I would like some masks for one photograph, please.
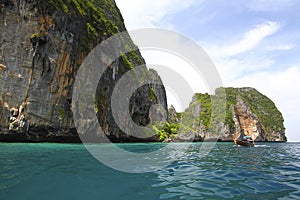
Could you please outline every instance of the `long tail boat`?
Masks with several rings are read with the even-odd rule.
[[[251,147],[255,145],[253,140],[244,140],[234,139],[234,142],[236,145],[243,146]]]

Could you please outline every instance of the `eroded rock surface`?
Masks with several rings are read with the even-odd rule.
[[[192,129],[188,132],[193,132],[196,140],[200,138],[208,140],[231,141],[236,138],[241,138],[246,135],[250,136],[256,140],[254,141],[272,141],[283,142],[287,140],[285,134],[284,120],[281,113],[270,99],[253,88],[221,88],[216,91],[217,95],[201,94],[195,94],[189,108],[184,112],[182,114],[186,122],[183,121],[183,125],[189,125]],[[226,109],[219,109],[217,104],[213,109],[211,100],[213,98],[217,99],[222,98],[226,104]],[[222,90],[227,94],[222,96],[218,95],[218,91],[220,91]],[[191,126],[192,123],[196,123],[199,128],[197,129]],[[201,110],[196,117],[195,116],[195,110]],[[215,127],[210,127],[212,123]],[[214,114],[212,114],[214,108]]]
[[[73,136],[78,142],[78,136],[74,125],[72,108],[72,95],[74,80],[82,62],[93,48],[110,36],[126,30],[123,20],[114,0],[102,0],[84,4],[77,0],[67,1],[0,0],[0,8],[0,122],[0,132],[4,135],[25,133],[27,140],[44,141],[51,141],[51,137]],[[99,82],[95,98],[99,122],[105,134],[117,142],[132,140],[128,134],[119,129],[112,116],[110,105],[110,96],[116,83],[127,72],[137,66],[146,63],[128,35],[124,40],[124,45],[132,51],[113,62],[105,72]],[[139,125],[144,126],[150,123],[149,110],[155,104],[160,103],[165,110],[167,106],[164,86],[159,85],[146,85],[138,89],[131,99],[129,108],[132,119]],[[155,71],[150,71],[144,66],[143,76],[151,76],[161,82],[159,77]],[[16,137],[26,137],[17,135]]]

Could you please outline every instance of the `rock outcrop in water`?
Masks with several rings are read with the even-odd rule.
[[[231,141],[236,138],[240,138],[246,135],[252,136],[257,141],[270,141],[283,142],[287,140],[285,134],[284,120],[281,113],[270,99],[253,88],[222,88],[216,90],[216,95],[202,94],[195,94],[189,108],[179,115],[182,116],[182,127],[190,127],[182,132],[184,133],[175,136],[175,140],[179,141],[184,140],[190,140],[191,137],[194,141],[210,140]],[[226,91],[226,106],[224,106],[226,112],[222,117],[218,105],[212,106],[212,99],[224,98],[224,95],[220,95],[221,90]],[[216,120],[215,127],[211,127],[212,120]],[[214,114],[211,109],[215,109]]]
[[[44,141],[79,142],[73,119],[73,114],[71,108],[74,79],[81,64],[91,50],[104,40],[115,34],[126,30],[123,20],[114,0],[85,1],[75,0],[64,1],[11,0],[0,0],[0,128],[0,136],[2,141]],[[106,135],[115,142],[128,141],[139,141],[139,138],[133,138],[119,129],[113,118],[110,106],[111,96],[114,86],[123,75],[135,66],[145,64],[144,60],[128,35],[124,40],[126,47],[133,50],[122,56],[111,64],[100,80],[95,98],[99,122]],[[144,126],[150,123],[149,112],[151,106],[160,103],[165,109],[167,106],[164,86],[151,84],[139,88],[130,100],[129,113],[136,124]],[[143,75],[150,76],[160,81],[159,77],[155,71],[150,71],[144,66]],[[142,141],[158,141],[155,136]]]

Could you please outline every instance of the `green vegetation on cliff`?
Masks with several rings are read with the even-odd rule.
[[[265,132],[267,134],[274,132],[284,132],[285,130],[283,123],[283,118],[281,113],[276,107],[274,103],[267,97],[256,90],[252,88],[220,88],[216,90],[216,95],[200,94],[195,94],[196,102],[192,102],[191,106],[192,108],[194,104],[199,103],[201,107],[201,111],[199,119],[206,129],[207,130],[210,126],[211,118],[215,116],[212,113],[212,105],[211,100],[214,98],[220,98],[220,92],[225,89],[226,93],[226,109],[225,124],[229,126],[231,130],[236,129],[233,119],[232,107],[234,109],[237,102],[237,98],[241,98],[250,108],[253,113],[258,117]],[[184,113],[189,116],[189,109]],[[218,107],[216,107],[216,113],[218,113]]]
[[[176,133],[177,135],[178,131],[178,130],[180,126],[180,125],[176,123],[171,123],[165,122],[167,123],[160,123],[153,126],[153,130],[155,131],[156,135],[159,139],[161,141],[162,141],[170,137],[173,139],[174,139]]]
[[[258,119],[263,132],[261,133],[263,138],[269,141],[274,141],[279,138],[285,138],[284,134],[285,130],[283,122],[284,122],[281,112],[276,107],[274,103],[269,98],[252,88],[219,88],[215,91],[215,95],[203,94],[198,93],[194,95],[193,99],[189,106],[181,115],[182,117],[181,122],[166,123],[165,125],[159,125],[153,128],[162,140],[171,135],[176,135],[180,129],[181,132],[192,132],[196,134],[205,134],[199,136],[206,137],[209,132],[209,137],[216,137],[220,136],[220,133],[215,133],[222,131],[229,132],[232,134],[238,134],[236,124],[234,120],[235,117],[241,117],[237,112],[237,107],[238,99],[242,100],[244,108],[250,107],[249,113],[243,113],[251,117],[252,113]],[[171,127],[176,127],[176,129],[171,130]],[[235,136],[225,136],[229,138]],[[214,125],[212,128],[212,121]]]
[[[238,89],[238,93],[243,100],[248,104],[254,114],[259,118],[266,133],[276,132],[280,132],[285,131],[284,125],[283,124],[284,120],[282,115],[281,113],[277,108],[273,101],[272,101],[266,96],[260,93],[256,90],[251,88],[241,88],[243,89]],[[229,88],[228,90],[234,90],[233,88]]]
[[[71,16],[79,16],[83,17],[86,21],[86,30],[88,34],[90,39],[98,40],[97,39],[99,36],[104,37],[110,36],[119,32],[119,30],[123,25],[123,19],[119,11],[116,7],[114,1],[110,0],[46,0],[44,1],[37,1],[40,8],[44,14],[48,14],[52,15],[56,11],[65,13]]]

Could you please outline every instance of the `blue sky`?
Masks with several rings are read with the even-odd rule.
[[[300,1],[296,0],[250,0],[246,1],[238,0],[225,1],[221,0],[187,0],[183,1],[179,0],[115,0],[122,13],[126,26],[128,30],[153,27],[169,29],[179,32],[196,41],[208,54],[215,64],[221,76],[224,86],[242,87],[247,86],[255,88],[273,100],[285,118],[285,124],[287,136],[289,141],[300,141],[300,134],[298,128],[300,108],[300,89],[299,91],[300,80]],[[144,56],[147,61],[147,56]]]

